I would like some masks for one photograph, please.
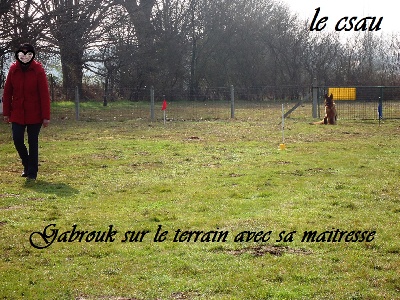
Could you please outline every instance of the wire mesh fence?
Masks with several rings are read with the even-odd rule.
[[[270,117],[281,118],[281,104],[285,103],[288,110],[296,103],[300,101],[309,102],[310,87],[269,87],[246,89],[237,89],[229,87],[206,89],[195,93],[187,91],[177,90],[160,91],[149,89],[122,90],[117,93],[103,93],[84,90],[82,95],[73,90],[68,90],[69,101],[64,101],[61,93],[53,93],[53,117],[60,119],[76,119],[90,121],[112,121],[133,120],[137,119],[148,120],[158,120],[163,119],[162,103],[165,98],[167,103],[166,117],[168,121],[203,120],[224,120],[233,118],[247,120],[263,120]]]
[[[394,86],[364,86],[360,87],[316,87],[313,89],[318,89],[318,109],[320,113],[324,111],[323,108],[324,104],[323,99],[323,94],[332,92],[334,95],[334,101],[335,101],[339,119],[346,120],[355,119],[353,120],[384,119],[396,119],[400,118],[400,87]],[[350,94],[345,92],[351,90]],[[335,90],[338,94],[335,96]]]
[[[84,96],[72,90],[67,93],[75,97],[67,101],[61,101],[63,96],[53,98],[53,118],[60,119],[77,119],[85,121],[114,121],[137,120],[155,121],[164,119],[164,113],[161,109],[163,100],[167,100],[167,109],[165,115],[166,121],[205,120],[226,120],[232,118],[243,120],[264,120],[271,119],[280,120],[282,103],[285,111],[293,118],[322,118],[324,113],[324,94],[333,91],[331,87],[292,86],[240,89],[232,87],[207,89],[196,93],[179,90],[156,91],[150,88],[126,90],[106,94],[99,91],[83,91]],[[339,120],[362,119],[391,119],[400,118],[400,87],[356,87],[354,95],[349,99],[338,94],[334,97],[338,113]],[[313,103],[313,93],[317,89],[317,103]],[[313,114],[314,109],[318,109],[318,115]],[[338,87],[342,89],[349,89],[346,87]]]

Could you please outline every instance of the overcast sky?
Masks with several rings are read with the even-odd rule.
[[[310,18],[310,23],[316,13],[315,9],[320,7],[319,18],[328,17],[326,29],[334,30],[336,24],[338,20],[345,16],[362,18],[370,16],[373,17],[377,17],[377,22],[381,16],[383,19],[380,32],[387,34],[394,32],[400,32],[400,11],[398,8],[397,1],[389,0],[324,0],[320,1],[314,0],[281,0],[281,2],[288,4],[292,12],[297,13],[303,19]]]

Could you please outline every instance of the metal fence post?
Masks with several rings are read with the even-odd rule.
[[[79,91],[78,86],[76,86],[75,91],[75,113],[76,121],[79,121],[79,100],[80,102],[79,97]]]
[[[154,97],[154,88],[155,87],[151,86],[150,91],[150,96],[151,104],[150,111],[151,117],[151,121],[154,121],[155,117],[155,113],[154,115],[155,109],[154,111],[155,106]]]
[[[0,114],[3,114],[3,102],[2,104],[3,100],[2,100],[4,89],[0,89]]]
[[[232,84],[230,88],[231,100],[231,117],[232,119],[235,118],[235,110],[234,95],[234,87]]]
[[[316,80],[315,78],[313,83],[312,90],[312,116],[313,118],[317,118],[319,117],[318,108],[318,88],[316,85]]]
[[[380,96],[378,100],[378,117],[379,121],[383,120],[383,106],[384,94],[383,87],[381,87],[380,90]]]
[[[50,88],[51,102],[54,102],[54,81],[53,76],[54,75],[50,74]]]

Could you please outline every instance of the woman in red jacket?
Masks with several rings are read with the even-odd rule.
[[[6,123],[12,123],[12,130],[14,145],[21,159],[24,170],[21,176],[35,180],[38,172],[38,140],[41,127],[48,127],[50,118],[50,98],[47,79],[45,72],[41,64],[34,60],[35,55],[35,51],[33,46],[29,44],[22,44],[16,52],[16,57],[17,61],[11,65],[4,88],[3,101],[3,118]],[[25,129],[28,136],[29,152],[24,142]]]

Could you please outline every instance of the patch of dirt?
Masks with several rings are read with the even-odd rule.
[[[323,173],[334,174],[337,172],[334,169],[330,168],[325,169],[321,168],[311,168],[306,170],[307,173]]]
[[[337,171],[331,168],[323,169],[325,168],[308,168],[310,169],[302,170],[298,169],[293,171],[280,171],[279,174],[284,175],[304,176],[312,176],[316,174],[328,174],[333,175],[337,173]]]
[[[15,194],[11,194],[5,193],[7,194],[0,194],[0,198],[5,198],[14,197],[18,197],[21,195]]]
[[[74,299],[77,300],[94,300],[92,299],[101,300],[141,300],[137,298],[130,298],[114,296],[108,296],[94,297],[83,295],[81,295]],[[189,292],[174,292],[176,293],[172,293],[170,298],[174,300],[181,300],[188,299],[188,300],[193,298],[193,296],[197,295],[197,293]]]
[[[94,300],[92,299],[101,300],[140,300],[136,298],[116,297],[118,296],[106,296],[98,297],[94,298],[89,296],[79,296],[74,300]]]
[[[176,292],[171,294],[171,299],[178,300],[188,299],[192,299],[194,296],[198,296],[198,294],[197,293],[189,292]]]
[[[16,206],[1,207],[0,206],[0,210],[4,210],[6,211],[20,209],[24,207],[22,206],[14,205]]]
[[[303,255],[308,255],[312,254],[312,252],[308,250],[304,249],[297,249],[286,246],[263,245],[260,246],[243,248],[243,249],[234,250],[230,250],[226,251],[228,254],[237,255],[241,255],[247,253],[247,254],[251,254],[255,256],[263,256],[267,254],[273,255],[276,256],[281,256],[285,253]]]
[[[163,165],[164,164],[160,161],[150,162],[152,161],[146,161],[144,162],[140,162],[131,164],[132,169],[133,168],[148,169],[152,169],[157,168]]]
[[[200,140],[200,138],[196,136],[190,136],[192,137],[188,137],[187,140],[192,141]]]
[[[229,176],[234,178],[235,177],[241,177],[244,175],[235,173],[230,173]]]

